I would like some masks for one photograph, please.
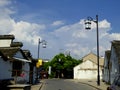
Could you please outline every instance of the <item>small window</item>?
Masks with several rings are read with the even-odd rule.
[[[13,63],[12,70],[12,76],[20,76],[20,75],[22,71],[22,62],[18,61],[14,61]]]

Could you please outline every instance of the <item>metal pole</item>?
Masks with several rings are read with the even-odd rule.
[[[38,60],[39,58],[39,53],[40,49],[39,51],[40,47],[40,39],[39,37],[38,44]]]
[[[97,34],[97,56],[98,68],[98,73],[97,80],[98,78],[97,84],[99,87],[100,83],[100,79],[99,66],[99,37],[98,24],[98,15],[96,15],[96,26],[97,32],[96,30]]]
[[[38,58],[39,60],[39,55],[40,43],[40,37],[38,40]],[[38,82],[38,67],[36,67],[36,82]]]

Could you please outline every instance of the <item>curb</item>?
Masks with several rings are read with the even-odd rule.
[[[79,83],[88,85],[95,88],[99,90],[103,90],[99,88],[90,84],[82,82],[77,82]]]
[[[41,90],[42,86],[43,86],[43,82],[38,83],[33,85],[31,85],[31,90]]]
[[[40,90],[41,90],[42,86],[43,86],[43,82],[42,81],[39,89]]]

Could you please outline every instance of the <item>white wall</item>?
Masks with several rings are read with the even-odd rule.
[[[97,69],[97,64],[94,63],[89,60],[87,60],[81,64],[77,65],[79,66],[74,67],[74,79],[96,79],[98,74]],[[100,79],[102,79],[102,71],[100,67]]]
[[[4,61],[1,57],[0,60],[0,79],[8,79],[12,78],[11,74],[12,76],[12,63],[8,62],[10,61]]]
[[[97,69],[97,65],[91,61],[90,60],[86,60],[86,61],[81,64],[80,63],[80,68],[85,69]]]
[[[77,71],[81,68],[79,66],[81,65],[78,65],[74,67],[74,79],[78,79],[79,75],[79,71]]]
[[[92,70],[94,71],[90,70],[81,70],[80,69],[79,74],[80,72],[79,79],[96,79],[97,77],[97,70]]]
[[[10,47],[12,41],[10,40],[12,39],[3,39],[5,40],[0,40],[0,47]]]

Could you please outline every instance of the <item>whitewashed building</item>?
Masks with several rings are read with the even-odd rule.
[[[110,83],[110,71],[109,67],[110,61],[111,52],[112,51],[109,50],[105,51],[105,53],[104,63],[103,76],[103,81],[107,83]]]
[[[96,67],[98,67],[97,60],[97,56],[93,53],[92,52],[82,58],[83,60],[84,61],[80,64],[74,67],[74,79],[96,79],[97,77],[97,75],[98,71],[97,73],[98,68]],[[99,62],[100,60],[99,68],[100,66],[100,77],[102,80],[102,72],[104,59],[100,57]]]
[[[13,69],[13,71],[17,72],[16,71],[21,73],[16,75],[18,76],[14,75],[14,76],[17,84],[18,83],[28,83],[29,82],[29,78],[30,74],[29,76],[30,70],[30,65],[31,61],[29,59],[28,61],[24,54],[23,50],[20,49],[17,53],[16,51],[16,54],[12,57],[16,60],[13,62],[13,66],[15,66]],[[17,65],[21,66],[19,67],[19,69]]]
[[[2,49],[5,48],[6,46],[6,48],[10,47],[11,42],[13,41],[14,37],[13,35],[0,35],[0,81],[5,80],[13,79],[12,75],[11,77],[12,73],[10,70],[12,70],[12,61],[10,58],[8,61],[9,55],[8,56],[8,57],[5,56],[1,50],[6,51]],[[12,50],[11,52],[11,56],[13,54]],[[15,47],[14,50],[15,51],[16,51]],[[7,52],[10,51],[9,49]]]
[[[14,38],[14,36],[12,35],[0,35],[0,72],[1,70],[0,75],[0,81],[13,79],[17,82],[15,83],[19,82],[18,83],[22,81],[23,82],[24,80],[24,84],[25,83],[29,82],[29,72],[30,68],[29,64],[31,61],[26,58],[21,48],[23,46],[22,43],[18,42],[13,42]]]
[[[117,75],[119,75],[120,73],[120,41],[116,40],[115,40],[111,42],[112,46],[111,44],[111,53],[109,66],[110,74],[110,83],[112,83],[116,76]]]

